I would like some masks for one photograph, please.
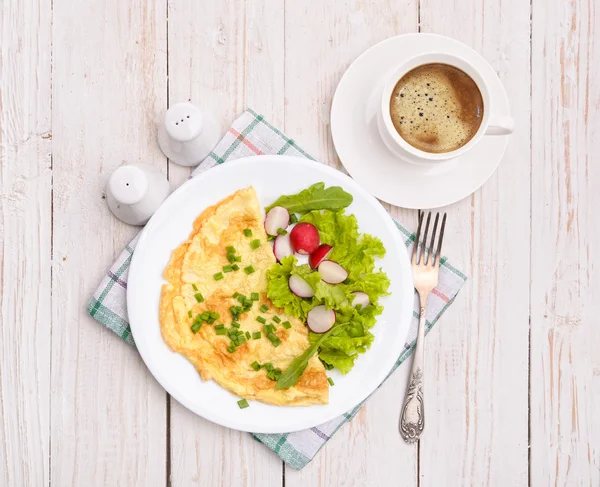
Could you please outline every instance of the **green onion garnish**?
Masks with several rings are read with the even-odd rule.
[[[252,292],[251,295],[251,300],[254,301],[258,301],[259,299],[259,294],[255,292]]]
[[[235,271],[239,270],[239,266],[238,265],[234,263],[235,264],[231,265],[232,270]]]
[[[226,265],[222,267],[224,273],[232,272],[233,270],[233,269],[232,265]]]
[[[260,339],[262,335],[260,331],[259,332],[255,332],[252,334],[252,338],[255,340]]]
[[[234,259],[235,262],[241,262],[241,256],[235,256]]]
[[[262,365],[267,371],[271,372],[270,371],[274,370],[274,368],[272,364],[268,362]]]
[[[265,304],[264,304],[260,306],[260,311],[264,313],[269,309],[267,305]]]
[[[191,327],[191,331],[194,333],[197,333],[201,327],[202,325],[203,324],[199,322],[195,322]]]
[[[241,294],[238,294],[237,299],[242,305],[246,299],[246,296]]]
[[[261,244],[259,239],[256,239],[252,241],[250,245],[252,249],[257,249]]]
[[[239,326],[241,326],[239,322],[234,321],[233,323],[232,321],[232,327],[239,328],[241,327]]]
[[[214,273],[213,278],[217,281],[223,279],[224,277],[222,272],[219,272],[215,274]]]
[[[233,337],[237,336],[237,329],[235,328],[230,328],[227,330],[227,334],[231,337]]]
[[[210,312],[210,318],[215,319],[215,320],[219,318],[220,316],[218,312]]]
[[[204,299],[201,293],[196,293],[195,295],[195,299],[200,303],[204,301]]]
[[[236,348],[235,345],[230,345],[227,349],[227,351],[231,353],[235,352]]]
[[[235,254],[236,253],[236,249],[232,246],[227,246],[226,249],[227,253]]]
[[[244,335],[238,335],[237,339],[238,343],[238,344],[242,344],[246,342],[246,339]]]
[[[192,284],[193,289],[194,291],[198,291],[198,289],[196,285],[197,284]]]
[[[244,272],[248,275],[254,272],[255,272],[254,266],[250,265],[244,268]]]
[[[220,324],[215,326],[215,330],[224,329],[225,329],[225,328],[224,324]]]
[[[236,260],[236,259],[235,255],[231,254],[227,254],[227,259],[230,263],[234,263]]]
[[[260,370],[261,366],[260,365],[257,361],[255,361],[251,364],[250,364],[252,368],[256,371]]]
[[[240,294],[237,292],[236,291],[233,295],[233,297],[234,299],[238,297]]]
[[[271,332],[270,331],[267,335],[267,338],[271,341],[273,341],[277,339],[277,336],[275,335]]]
[[[298,220],[298,219],[295,213],[291,213],[290,216],[290,223],[292,224],[297,222]]]
[[[279,324],[281,321],[281,319],[277,316],[275,316],[272,318],[275,323]]]
[[[258,316],[257,318],[256,316],[256,321],[260,322],[260,323],[264,324],[266,323],[266,319],[264,317],[260,316]]]
[[[213,324],[216,320],[212,318],[209,318],[206,322],[206,323],[211,324]]]
[[[238,404],[238,405],[240,409],[244,409],[248,407],[249,407],[249,405],[246,399],[242,399],[236,403]]]
[[[251,229],[249,228],[247,228],[243,230],[243,232],[246,237],[251,237],[253,234]]]
[[[281,344],[281,340],[279,338],[275,338],[277,339],[271,341],[273,346],[276,347],[277,347]]]
[[[211,316],[209,311],[205,311],[200,315],[200,319],[204,320],[205,321],[209,319],[210,317]]]
[[[284,322],[283,321],[282,326],[286,329],[290,329],[292,326],[290,322],[288,321]]]
[[[330,377],[327,378],[327,379],[330,385],[330,386],[334,386],[335,384],[332,378]]]
[[[287,230],[283,229],[284,228],[280,228],[278,229],[277,230],[277,234],[280,235],[286,235],[288,233]]]
[[[225,335],[227,333],[225,329],[223,328],[219,328],[218,330],[215,326],[216,335]]]
[[[267,241],[273,241],[276,237],[277,236],[269,235],[267,237]]]
[[[276,329],[274,325],[270,324],[266,325],[265,324],[264,329],[266,334],[273,333],[275,330]]]
[[[188,317],[191,318],[192,318],[192,310],[189,310],[188,313]]]
[[[245,335],[247,340],[250,340],[251,339],[251,335],[250,332],[246,331]]]

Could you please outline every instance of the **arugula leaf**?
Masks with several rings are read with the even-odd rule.
[[[306,368],[310,359],[317,351],[322,342],[340,330],[341,326],[334,326],[331,330],[321,335],[299,356],[294,359],[276,382],[275,389],[286,389],[295,385]]]
[[[265,209],[267,213],[272,208],[276,206],[281,206],[294,213],[305,213],[310,211],[323,209],[338,210],[347,207],[352,203],[353,199],[352,195],[346,192],[340,186],[333,186],[326,189],[323,181],[315,184],[295,195],[284,195],[279,198],[271,205]]]

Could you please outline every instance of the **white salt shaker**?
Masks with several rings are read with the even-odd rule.
[[[158,140],[161,150],[171,161],[184,166],[196,166],[209,155],[219,141],[221,134],[219,125],[214,117],[210,113],[200,111],[193,103],[186,102],[175,104],[166,111],[163,122],[158,126]]]
[[[164,175],[157,169],[147,164],[136,163],[123,165],[114,171],[110,177],[106,189],[106,197],[109,208],[116,217],[122,221],[131,225],[144,225],[170,193],[170,184]]]

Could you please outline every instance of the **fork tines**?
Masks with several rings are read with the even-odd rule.
[[[420,240],[422,225],[425,215],[424,211],[419,210],[418,219],[418,226],[415,239],[415,243],[413,248],[412,261],[413,265],[420,265],[423,260],[423,265],[427,265],[431,256],[431,266],[438,266],[440,260],[442,244],[446,220],[446,213],[443,214],[439,237],[435,254],[433,252],[439,219],[440,213],[436,213],[432,234],[429,246],[427,248],[427,241],[432,212],[428,213],[424,232],[423,241]],[[421,252],[417,251],[421,246]]]

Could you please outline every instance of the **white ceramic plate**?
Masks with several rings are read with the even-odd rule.
[[[312,427],[328,421],[351,409],[371,394],[384,379],[402,351],[408,331],[413,309],[413,288],[411,268],[403,240],[389,215],[378,202],[349,177],[325,165],[298,158],[283,156],[257,156],[227,163],[209,170],[186,183],[169,197],[153,216],[143,231],[135,250],[129,272],[127,297],[129,318],[136,345],[148,368],[161,385],[179,402],[197,414],[213,422],[238,430],[267,433],[289,432]],[[256,190],[263,208],[282,194],[293,194],[319,181],[325,182],[326,186],[339,185],[354,196],[354,201],[347,211],[356,215],[361,231],[379,236],[388,252],[378,264],[385,270],[391,280],[390,295],[382,300],[385,309],[373,330],[375,340],[370,350],[358,359],[353,370],[344,377],[333,371],[329,373],[336,383],[330,390],[330,404],[322,406],[298,407],[278,407],[252,401],[250,407],[242,410],[238,408],[237,397],[212,381],[204,383],[193,366],[182,356],[171,351],[161,337],[158,315],[160,293],[163,282],[162,273],[174,249],[187,239],[194,220],[205,208],[216,203],[237,190],[252,185]]]
[[[388,39],[372,47],[355,60],[343,76],[335,92],[331,112],[331,128],[333,141],[340,159],[350,175],[374,196],[393,205],[409,208],[434,208],[450,204],[465,198],[485,183],[497,168],[507,147],[509,136],[486,136],[471,150],[465,155],[447,162],[418,165],[403,161],[391,153],[384,144],[377,129],[376,113],[379,109],[383,87],[390,73],[410,57],[429,52],[441,52],[464,57],[474,64],[486,79],[489,86],[492,103],[491,110],[498,117],[510,115],[507,95],[498,77],[491,66],[476,52],[455,39],[433,34],[407,34]]]

